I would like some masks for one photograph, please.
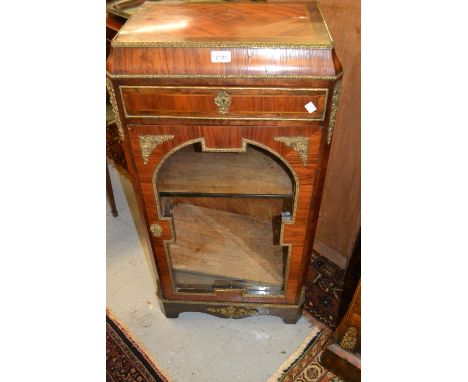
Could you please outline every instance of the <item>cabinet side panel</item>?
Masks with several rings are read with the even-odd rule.
[[[324,0],[319,3],[335,42],[335,48],[345,71],[343,78],[341,98],[336,120],[330,157],[317,230],[315,249],[322,255],[344,268],[352,252],[354,244],[360,225],[361,192],[360,179],[361,175],[360,164],[360,126],[361,122],[360,113],[361,105],[360,96],[360,0]]]

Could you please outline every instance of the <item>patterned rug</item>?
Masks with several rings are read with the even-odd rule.
[[[320,364],[320,359],[323,347],[325,346],[331,333],[328,329],[317,334],[314,338],[307,338],[298,350],[288,358],[285,362],[267,382],[345,382]]]
[[[311,313],[315,318],[333,328],[337,328],[336,327],[342,314],[341,303],[343,296],[343,286],[345,279],[345,271],[324,257],[313,252],[306,280],[306,288],[305,309]]]
[[[130,335],[122,324],[112,316],[111,312],[107,309],[106,316],[106,382],[170,382],[169,378],[166,377],[161,369]]]
[[[306,280],[306,298],[305,309],[309,312],[317,319],[332,328],[336,327],[346,312],[352,299],[360,278],[361,272],[361,254],[360,233],[359,233],[351,256],[346,266],[346,270],[342,269],[331,261],[314,251],[313,251]]]
[[[306,354],[303,359],[298,360],[290,371],[280,379],[275,381],[282,382],[345,382],[345,381],[326,369],[323,365],[320,364],[320,360],[321,352],[313,358]]]
[[[106,316],[106,360],[107,382],[171,382],[167,374],[136,341],[129,333],[127,329],[107,309]],[[344,382],[333,374],[320,364],[321,351],[331,333],[330,329],[325,329],[306,339],[300,347],[280,367],[267,382]]]

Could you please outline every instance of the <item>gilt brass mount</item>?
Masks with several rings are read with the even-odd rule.
[[[162,227],[158,224],[152,224],[150,227],[150,231],[152,232],[153,236],[158,237],[160,237],[162,234]]]
[[[214,100],[215,103],[218,108],[219,113],[224,115],[228,113],[231,103],[231,99],[228,93],[224,91],[220,91],[216,96]]]
[[[212,307],[206,308],[207,311],[212,313],[219,314],[227,318],[241,318],[257,314],[257,310],[255,309],[247,308],[232,306],[227,306],[225,307]]]
[[[357,334],[358,332],[356,327],[352,326],[348,328],[348,329],[344,335],[340,343],[340,347],[344,349],[349,351],[353,351],[357,343]]]
[[[328,131],[327,144],[330,145],[331,143],[333,134],[337,111],[338,111],[339,102],[341,95],[341,91],[342,87],[341,80],[339,80],[336,84],[333,92],[331,110],[330,114]]]
[[[304,166],[307,167],[309,152],[309,138],[300,136],[298,137],[275,137],[274,140],[278,142],[281,142],[290,147],[297,152]]]
[[[143,163],[147,164],[149,160],[149,157],[154,148],[163,143],[174,138],[174,135],[145,135],[143,136],[139,136],[139,142]]]

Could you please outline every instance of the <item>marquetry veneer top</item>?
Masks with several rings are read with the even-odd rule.
[[[315,3],[196,3],[174,4],[146,2],[129,21],[125,24],[113,42],[113,46],[189,46],[193,45],[222,46],[290,46],[307,46],[323,48],[332,48],[332,41],[320,11]]]

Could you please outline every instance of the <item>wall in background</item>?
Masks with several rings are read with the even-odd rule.
[[[361,137],[361,102],[360,19],[360,0],[318,0],[319,4],[334,40],[337,54],[342,64],[344,71],[341,100],[337,116],[331,151],[314,247],[315,250],[341,267],[345,268],[350,257],[360,228],[361,190],[361,147],[360,143]]]

